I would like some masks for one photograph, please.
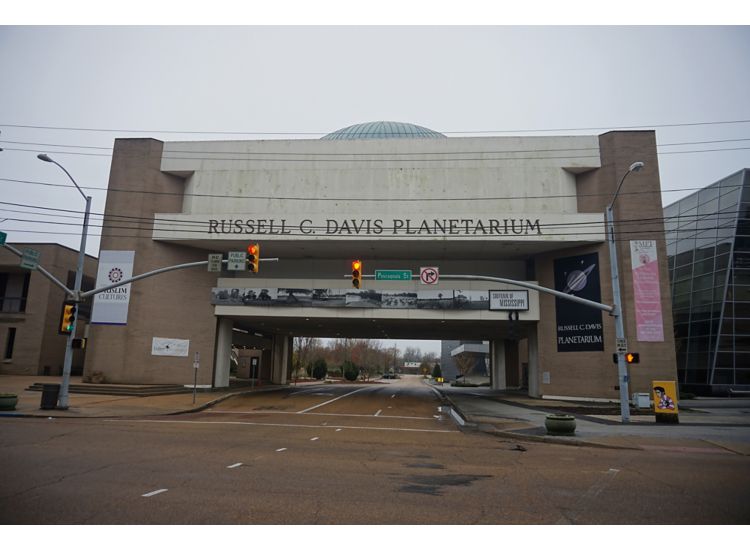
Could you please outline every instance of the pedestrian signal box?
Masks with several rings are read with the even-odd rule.
[[[636,364],[640,363],[640,358],[638,352],[626,352],[623,356],[626,364]],[[617,364],[618,360],[618,354],[614,352],[613,357],[613,363]]]

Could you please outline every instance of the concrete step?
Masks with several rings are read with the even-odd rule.
[[[112,395],[116,395],[142,397],[149,396],[179,394],[192,392],[192,388],[188,388],[178,385],[125,385],[103,384],[71,384],[69,387],[69,393],[85,394]],[[42,391],[44,384],[37,382],[26,388],[27,391]]]

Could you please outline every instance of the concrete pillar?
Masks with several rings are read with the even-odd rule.
[[[226,318],[219,318],[217,329],[217,336],[215,354],[215,367],[213,385],[215,388],[228,387],[230,374],[232,338],[233,332],[233,320]]]
[[[520,380],[519,349],[519,345],[518,340],[505,340],[506,376],[506,385],[510,388],[518,388],[520,385]]]
[[[287,336],[278,335],[273,338],[273,346],[271,382],[277,384],[285,384],[287,381],[287,375],[292,356],[291,349],[292,339]]]
[[[536,323],[532,330],[528,331],[528,392],[530,397],[541,397],[539,382],[539,362],[538,339],[538,333],[539,323]]]
[[[502,390],[506,389],[506,372],[505,349],[505,340],[496,339],[490,341],[491,371],[491,388],[494,390]]]

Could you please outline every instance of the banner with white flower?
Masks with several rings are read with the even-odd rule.
[[[664,342],[664,333],[660,291],[660,284],[656,240],[630,240],[632,271],[636,318],[637,340],[643,342]]]
[[[130,283],[96,294],[94,298],[91,324],[127,325],[127,321],[131,284]],[[114,251],[101,250],[96,283],[96,288],[104,287],[132,277],[135,251]]]

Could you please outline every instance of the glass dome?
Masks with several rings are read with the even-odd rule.
[[[446,138],[445,135],[430,129],[410,123],[406,123],[387,121],[372,122],[357,124],[337,130],[322,137],[323,140],[344,140],[367,139],[421,139]]]

